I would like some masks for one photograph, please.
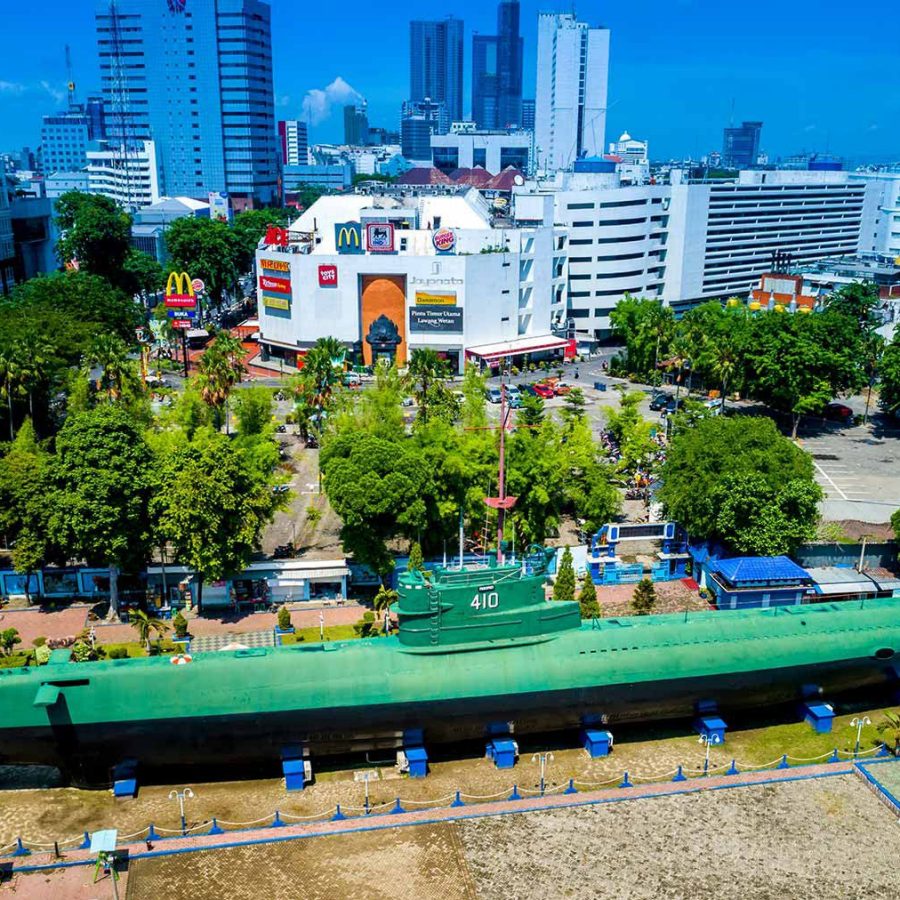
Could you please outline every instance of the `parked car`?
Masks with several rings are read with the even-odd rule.
[[[360,388],[362,383],[361,377],[358,373],[350,372],[343,375],[343,385],[352,388]]]
[[[542,383],[536,383],[531,386],[535,394],[543,399],[549,399],[555,396],[555,392],[552,386]]]
[[[575,385],[565,381],[560,381],[556,383],[554,390],[557,396],[564,396],[570,393],[575,386]]]
[[[661,411],[666,405],[669,399],[670,399],[668,394],[664,392],[655,392],[651,398],[649,408],[653,411]]]
[[[415,402],[413,398],[409,397],[404,397],[401,402],[401,407],[406,408],[411,408],[415,406]]]
[[[853,410],[845,404],[835,401],[826,405],[823,411],[823,415],[827,420],[842,422],[852,419],[854,415]]]
[[[486,398],[490,403],[499,404],[501,401],[501,391],[499,387],[495,386],[489,386],[486,390]]]
[[[520,386],[520,391],[522,395],[540,396],[534,386],[530,384],[524,384]]]

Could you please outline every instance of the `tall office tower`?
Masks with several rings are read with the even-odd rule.
[[[402,154],[406,159],[430,167],[432,158],[430,138],[434,134],[446,134],[449,128],[448,116],[444,104],[426,99],[422,101],[404,101],[401,114],[401,131],[400,138]]]
[[[362,100],[359,104],[345,105],[343,109],[344,119],[344,143],[351,146],[366,146],[369,142],[369,130],[366,101]]]
[[[739,169],[746,168],[756,165],[759,152],[761,130],[763,123],[758,121],[744,121],[740,127],[729,126],[724,129],[723,150],[723,163],[726,167]]]
[[[522,99],[522,110],[521,125],[523,129],[533,131],[535,126],[535,99]]]
[[[498,130],[498,100],[497,37],[490,35],[474,35],[473,39],[472,52],[472,119],[480,130]]]
[[[502,0],[498,7],[496,35],[473,35],[472,68],[472,117],[479,129],[486,130],[516,128],[522,125],[522,89],[523,41],[519,33],[520,8],[518,0]]]
[[[211,191],[230,193],[238,208],[278,200],[278,167],[272,75],[271,6],[258,0],[97,0],[95,15],[100,56],[102,86],[107,108],[107,138],[126,155],[143,141],[154,140],[160,172],[160,187],[163,194],[204,197]]]
[[[102,96],[89,96],[86,102],[83,106],[84,113],[88,121],[88,139],[92,141],[101,140],[105,138],[106,118],[106,110],[104,100]]]
[[[535,133],[537,165],[539,170],[554,171],[570,168],[575,160],[583,156],[601,155],[604,151],[610,33],[608,29],[592,27],[568,14],[552,14],[540,13],[538,26],[537,80],[535,106]]]
[[[308,129],[306,123],[298,120],[279,120],[278,125],[278,132],[281,149],[281,160],[283,165],[308,165]]]
[[[501,128],[514,128],[521,126],[522,102],[523,41],[519,33],[520,9],[519,0],[502,0],[498,7],[497,22],[497,69],[498,91],[498,123]]]
[[[464,24],[462,20],[450,18],[440,21],[410,21],[410,100],[416,101],[430,100],[443,103],[450,121],[457,121],[463,119]]]
[[[78,107],[54,114],[43,116],[41,131],[42,168],[45,174],[78,171],[86,165],[89,136],[89,117]]]

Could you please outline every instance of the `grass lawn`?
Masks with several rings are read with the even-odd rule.
[[[282,643],[286,645],[303,642],[320,642],[320,628],[316,626],[297,630],[293,635],[282,635]],[[325,627],[324,634],[326,641],[348,640],[358,638],[353,625],[334,625]]]

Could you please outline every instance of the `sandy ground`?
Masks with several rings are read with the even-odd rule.
[[[469,821],[459,825],[468,863],[481,897],[523,900],[548,897],[695,900],[743,900],[849,900],[853,898],[888,898],[897,896],[894,860],[900,849],[900,831],[891,813],[881,806],[855,776],[658,799],[582,809]]]
[[[326,900],[393,898],[400,900],[542,900],[559,897],[610,900],[872,900],[897,897],[895,861],[900,850],[900,835],[894,815],[879,803],[857,777],[850,775],[823,779],[469,820],[198,853],[131,862],[127,897],[133,900],[166,897],[176,900],[206,900],[254,898]],[[14,895],[37,898],[110,896],[108,887],[93,894],[78,891],[79,877],[58,873],[15,877]]]

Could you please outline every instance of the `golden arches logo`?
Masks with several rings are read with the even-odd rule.
[[[338,253],[362,253],[362,227],[360,223],[349,222],[351,223],[335,223],[335,239],[336,249]]]
[[[173,270],[168,277],[166,288],[166,296],[185,296],[194,297],[195,295],[191,278],[186,272],[178,273]]]

